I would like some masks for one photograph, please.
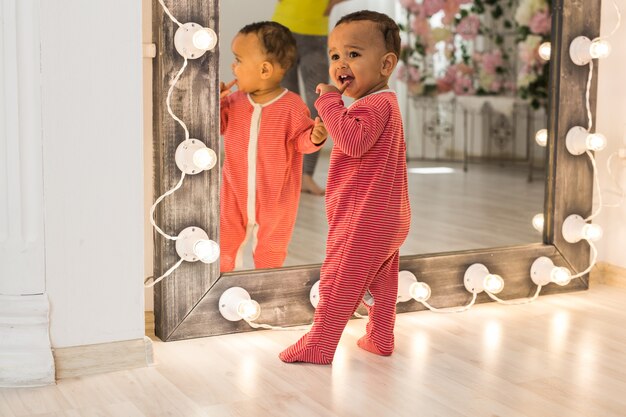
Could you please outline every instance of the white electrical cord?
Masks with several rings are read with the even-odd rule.
[[[184,71],[188,63],[187,57],[185,55],[184,61],[182,66],[174,78],[171,82],[170,88],[168,90],[166,101],[168,112],[172,118],[178,122],[184,130],[185,134],[185,140],[189,140],[189,132],[185,123],[179,118],[174,114],[171,108],[171,96],[174,88],[180,77]]]
[[[168,15],[170,19],[180,27],[184,26],[173,16],[169,10],[165,5],[163,0],[159,0],[160,5],[161,5],[164,10],[164,12]]]
[[[426,301],[418,301],[430,310],[437,313],[457,313],[466,311],[474,305],[476,301],[478,293],[474,292],[471,302],[465,306],[457,309],[451,308],[439,308],[433,307]]]
[[[590,272],[595,265],[597,260],[597,256],[598,254],[597,249],[593,243],[594,242],[588,241],[587,241],[591,249],[592,255],[592,259],[588,268],[585,270],[575,275],[572,275],[571,279],[578,278],[579,278]]]
[[[156,283],[160,282],[160,281],[168,276],[176,269],[180,266],[183,261],[183,258],[180,258],[178,262],[175,264],[169,269],[161,276],[149,284],[147,283],[152,277],[148,277],[144,282],[144,287],[147,288],[153,287]]]
[[[533,302],[537,299],[541,290],[542,286],[538,285],[535,293],[532,297],[524,299],[512,300],[505,300],[501,299],[494,294],[486,290],[485,291],[489,297],[501,304],[512,305],[521,305]]]
[[[171,189],[158,198],[152,206],[150,210],[150,219],[151,223],[156,230],[163,236],[168,239],[172,240],[176,240],[179,238],[176,236],[171,236],[165,233],[156,223],[154,219],[154,214],[156,207],[164,198],[173,193],[182,186],[183,181],[185,177],[185,172],[181,172],[181,177],[178,183]]]
[[[586,151],[592,165],[593,171],[593,179],[595,187],[597,190],[597,196],[598,206],[596,212],[591,215],[585,219],[586,222],[590,221],[599,215],[603,207],[602,191],[600,187],[600,183],[599,178],[596,161],[594,156],[590,151]]]
[[[259,328],[271,330],[284,331],[294,331],[309,330],[312,326],[312,324],[303,326],[284,327],[268,325],[269,324],[262,324],[253,322],[244,318],[244,321],[249,324],[252,328],[259,329]]]

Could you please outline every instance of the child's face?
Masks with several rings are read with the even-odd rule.
[[[348,83],[343,95],[357,99],[379,90],[387,88],[387,83],[394,64],[389,61],[382,34],[374,22],[366,21],[358,21],[341,24],[333,29],[328,39],[330,61],[329,74],[335,85],[340,89]],[[389,70],[388,65],[393,65]]]
[[[236,35],[232,42],[231,47],[235,59],[232,65],[232,71],[237,80],[238,89],[245,92],[250,93],[259,89],[262,78],[263,62],[266,62],[266,58],[263,52],[263,49],[257,35],[253,33],[241,34]]]

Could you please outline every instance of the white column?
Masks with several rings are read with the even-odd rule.
[[[40,71],[39,0],[0,0],[0,232],[0,364],[0,386],[30,386],[54,383],[54,366],[48,330],[49,326],[49,305],[45,289],[44,224]]]

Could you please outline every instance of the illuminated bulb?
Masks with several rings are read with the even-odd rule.
[[[244,289],[240,287],[231,287],[222,293],[218,302],[220,314],[227,320],[232,321],[238,321],[244,319],[250,321],[256,320],[260,316],[261,310],[260,305],[254,300],[252,300],[248,292]]]
[[[572,275],[568,268],[562,267],[555,267],[551,271],[550,275],[552,282],[556,283],[557,285],[564,286],[570,283]]]
[[[610,43],[605,40],[596,39],[591,42],[589,49],[590,54],[592,58],[597,59],[602,59],[608,57],[610,54],[612,49]]]
[[[200,228],[192,226],[185,229],[179,233],[175,242],[177,254],[187,262],[195,262],[199,260],[205,263],[211,263],[216,261],[219,257],[219,245],[215,242],[209,239],[207,233]]]
[[[416,301],[421,302],[425,302],[430,298],[431,294],[431,289],[429,285],[423,282],[414,282],[409,288],[409,292],[411,297]]]
[[[599,133],[590,133],[584,128],[576,125],[569,130],[566,136],[566,147],[572,155],[580,155],[588,151],[599,151],[605,148],[607,143],[607,140],[605,136]]]
[[[214,48],[217,44],[218,39],[216,34],[212,29],[203,27],[198,24],[189,22],[184,24],[177,29],[174,36],[174,44],[176,49],[180,55],[189,59],[195,59],[201,57],[205,52]]]
[[[572,214],[566,218],[564,222],[563,221],[562,232],[563,238],[570,243],[575,243],[581,240],[595,241],[600,239],[603,233],[600,225],[587,223],[580,215]]]
[[[539,232],[543,232],[544,226],[544,217],[543,213],[538,213],[533,217],[532,222],[533,227]]]
[[[484,279],[484,286],[485,290],[491,293],[496,294],[501,292],[504,286],[504,281],[502,277],[496,274],[488,274]]]
[[[575,38],[570,45],[570,57],[576,65],[587,65],[592,59],[605,58],[611,53],[611,46],[607,41],[597,38],[592,41],[588,38],[584,36],[580,36]]]
[[[543,42],[539,47],[538,52],[541,58],[546,61],[549,61],[551,56],[551,43],[549,42]]]
[[[495,274],[491,274],[484,264],[476,263],[470,266],[466,271],[464,277],[464,284],[467,290],[471,293],[479,293],[485,290],[491,293],[498,293],[504,288],[504,282],[501,276]]]
[[[212,29],[207,28],[203,28],[195,32],[192,37],[192,42],[194,47],[201,50],[209,50],[214,48],[217,42],[217,37],[215,33]]]
[[[210,169],[215,166],[217,160],[217,156],[215,152],[211,149],[204,147],[206,148],[199,149],[193,153],[192,161],[195,166],[202,170],[206,170]]]
[[[201,261],[205,263],[211,263],[216,262],[220,255],[220,248],[218,244],[211,240],[200,239],[194,244],[193,251],[199,259]]]
[[[530,272],[531,278],[535,285],[544,286],[552,282],[562,286],[568,284],[571,280],[571,273],[566,267],[557,267],[549,257],[539,257],[532,264]]]
[[[244,300],[239,303],[237,307],[237,314],[243,319],[248,321],[252,321],[257,319],[260,315],[261,310],[259,304],[254,300]]]
[[[188,139],[179,144],[175,153],[175,161],[178,168],[186,174],[192,175],[213,168],[217,162],[217,154],[211,149],[206,147],[206,146],[202,141],[195,139]]]
[[[540,130],[536,132],[535,139],[537,144],[543,147],[547,146],[548,137],[548,133],[547,129],[540,129]]]

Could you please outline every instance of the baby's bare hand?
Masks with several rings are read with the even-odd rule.
[[[232,93],[231,88],[237,83],[237,79],[233,80],[227,84],[223,83],[225,82],[220,82],[220,99],[224,98]]]
[[[328,135],[328,133],[323,123],[319,117],[316,117],[314,127],[311,134],[311,140],[314,144],[318,145],[325,141]]]
[[[335,92],[342,93],[342,91],[341,91],[334,86],[329,84],[319,83],[316,88],[316,92],[318,95],[322,95],[331,92]]]

